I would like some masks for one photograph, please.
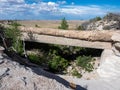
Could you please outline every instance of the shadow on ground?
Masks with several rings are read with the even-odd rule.
[[[53,79],[65,86],[65,87],[70,88],[72,88],[70,86],[70,82],[69,82],[62,78],[56,75],[46,71],[42,69],[37,65],[33,64],[28,61],[28,59],[23,58],[19,56],[19,55],[14,52],[6,52],[6,54],[10,57],[4,56],[4,58],[10,58],[8,57],[13,58],[11,60],[15,61],[22,65],[27,69],[26,67],[32,68],[31,69],[32,71],[38,75],[41,75],[51,79]],[[76,88],[73,90],[87,90],[87,89],[80,86],[81,85],[76,85]]]
[[[56,75],[43,70],[41,68],[37,67],[30,67],[33,71],[34,72],[39,75],[41,75],[51,79],[54,79],[58,82],[64,85],[65,87],[70,88],[70,82],[69,82],[62,78]],[[74,90],[88,90],[84,88],[79,85],[76,85],[76,89]]]

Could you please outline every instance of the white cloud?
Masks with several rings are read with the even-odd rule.
[[[58,5],[54,2],[48,2],[47,4],[50,6],[55,6]]]
[[[62,10],[59,10],[63,13],[70,14],[82,15],[87,14],[87,15],[92,14],[97,15],[95,14],[99,15],[102,15],[106,13],[106,11],[102,9],[103,8],[99,6],[93,7],[95,6],[66,6],[60,9]]]
[[[17,4],[24,3],[24,0],[0,0],[0,3],[6,3],[13,4]]]
[[[82,6],[78,6],[74,4],[74,2],[70,3],[73,5],[66,5],[66,1],[50,2],[43,2],[41,1],[37,3],[35,3],[29,4],[24,2],[26,1],[22,0],[0,0],[0,19],[3,19],[3,17],[8,18],[13,18],[15,17],[19,19],[20,18],[29,18],[27,17],[28,15],[30,20],[31,17],[37,17],[35,18],[42,16],[48,16],[49,18],[49,15],[55,16],[57,16],[55,17],[64,15],[67,16],[82,16],[82,14],[84,18],[85,14],[87,16],[89,16],[94,15],[92,16],[99,15],[103,15],[110,11],[115,11],[116,8],[114,6],[113,10],[109,10],[111,9],[111,6],[101,6],[96,5]],[[63,5],[64,3],[65,5]],[[107,7],[107,9],[105,8]],[[118,11],[117,9],[116,11]]]
[[[1,12],[7,13],[10,14],[8,12],[14,13],[19,12],[23,12],[21,11],[26,12],[30,12],[34,14],[38,13],[39,15],[39,13],[44,11],[48,11],[52,12],[57,10],[58,4],[57,4],[53,2],[46,2],[48,3],[43,2],[30,4],[26,4],[23,0],[19,0],[16,2],[13,3],[20,3],[18,4],[13,4],[12,2],[15,0],[8,0],[10,1],[7,0],[6,1],[2,2],[4,1],[0,1],[0,8]],[[10,4],[12,3],[12,5]],[[7,3],[4,3],[5,2]]]
[[[57,1],[58,4],[66,4],[68,2],[64,1]]]

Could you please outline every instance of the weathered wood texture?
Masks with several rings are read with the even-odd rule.
[[[26,33],[23,33],[23,35],[22,39],[26,41],[37,42],[42,43],[57,44],[61,45],[76,46],[90,48],[105,49],[111,48],[111,43],[110,42],[106,42],[94,41],[94,42],[77,39],[68,38],[64,37],[59,37],[46,35],[34,34],[32,36],[28,36],[30,35]]]
[[[61,30],[57,29],[43,28],[35,28],[29,27],[31,28],[20,27],[21,31],[26,32],[36,33],[42,35],[48,35],[55,36],[64,37],[77,39],[91,41],[101,41],[108,42],[112,42],[112,39],[111,38],[113,34],[117,32],[120,33],[120,32],[118,29],[117,31],[111,30],[97,30],[87,31],[83,31],[69,30]]]

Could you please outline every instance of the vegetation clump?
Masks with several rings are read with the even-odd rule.
[[[92,62],[95,60],[91,58],[93,57],[89,56],[79,56],[78,58],[77,56],[76,62],[77,66],[79,66],[86,71],[90,72],[93,71],[94,68]]]
[[[81,25],[80,25],[75,29],[78,30],[84,30],[84,27]]]
[[[3,29],[3,26],[0,26],[1,28],[0,35],[1,37],[5,48],[8,49],[12,50],[20,54],[22,54],[24,50],[23,49],[23,44],[20,38],[21,38],[21,34],[22,35],[20,30],[19,30],[18,26],[22,26],[21,25],[14,21],[14,22],[11,23],[9,27],[4,27]]]
[[[103,17],[104,20],[113,21],[111,20],[116,21],[120,22],[120,14],[118,13],[109,13]]]
[[[49,61],[48,65],[49,63],[49,67],[51,71],[56,72],[60,72],[66,69],[69,64],[67,60],[66,60],[60,56],[56,56],[56,55]]]
[[[96,17],[92,19],[90,19],[90,22],[94,22],[102,20],[102,18],[97,16],[98,17]]]
[[[61,22],[61,25],[57,27],[59,28],[57,29],[62,29],[67,30],[69,26],[65,18],[63,18]]]
[[[35,23],[35,27],[40,28],[40,26],[36,24]]]
[[[82,76],[75,68],[72,72],[72,75],[78,77],[76,78],[81,78]]]
[[[95,56],[96,57],[100,56],[102,51],[103,50],[93,49],[85,48],[77,47],[67,46],[59,45],[43,44],[39,44],[38,46],[40,53],[43,52],[44,52],[42,59],[44,56],[44,60],[43,60],[49,70],[50,71],[56,73],[61,72],[63,72],[69,69],[66,67],[70,66],[75,65],[75,67],[78,67],[77,71],[79,69],[84,71],[88,71],[89,72],[93,70],[94,60],[91,58]],[[37,44],[30,44],[32,45],[31,47],[32,49],[35,45],[37,48]],[[68,72],[69,73],[72,75],[72,73]],[[39,60],[42,62],[40,58]],[[89,56],[90,55],[92,56]]]
[[[31,62],[36,64],[41,65],[44,63],[44,58],[39,55],[34,53],[30,53],[28,56],[28,57]]]
[[[50,71],[54,72],[54,73],[58,72],[62,72],[65,71],[70,64],[70,62],[74,62],[75,58],[76,60],[76,65],[80,67],[86,71],[90,72],[94,69],[93,64],[92,62],[94,61],[91,56],[83,56],[83,54],[88,54],[87,52],[91,51],[91,50],[79,47],[64,46],[58,45],[48,45],[47,47],[43,45],[45,48],[39,46],[40,49],[41,47],[41,51],[45,52],[44,56],[43,57],[37,54],[33,53],[32,53],[28,55],[28,59],[33,63],[40,65],[46,64],[47,65],[48,65]],[[5,40],[4,38],[3,40],[7,46],[7,48],[10,48],[18,53],[22,54],[24,52],[23,43],[20,39],[21,37],[21,33],[18,27],[19,26],[21,25],[15,22],[14,22],[9,25],[11,26],[6,28],[1,26],[0,27],[0,35],[2,39],[4,36]],[[68,25],[66,20],[64,19],[66,18],[64,18],[61,23],[60,29],[68,29]],[[80,73],[75,69],[73,69],[72,74],[74,76],[78,76],[76,77],[80,78],[82,77],[81,73]],[[77,28],[82,30],[83,28],[84,27],[80,26]],[[32,35],[28,35],[31,37],[32,39]],[[96,54],[95,51],[94,54]]]
[[[17,26],[23,26],[19,23],[16,22],[18,21],[10,21],[12,22],[8,25],[19,27]]]

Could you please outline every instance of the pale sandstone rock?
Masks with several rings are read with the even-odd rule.
[[[4,47],[0,46],[0,59],[4,58],[2,56],[4,49],[5,51]]]
[[[31,67],[32,68],[26,67],[24,66],[19,64],[19,63],[12,61],[11,60],[7,58],[8,59],[3,59],[1,60],[0,58],[0,61],[5,61],[2,63],[0,63],[0,90],[70,90],[69,87],[66,87],[62,84],[56,81],[56,79],[57,77],[52,74],[50,74],[46,72],[39,68]],[[45,75],[49,77],[47,77],[43,76]],[[64,83],[66,83],[65,81]]]
[[[117,14],[111,13],[105,16],[105,17],[100,20],[93,19],[83,23],[82,25],[85,30],[120,30],[120,14]]]
[[[120,42],[120,33],[117,33],[113,34],[113,36],[111,38],[113,41]]]
[[[104,50],[104,52],[102,54],[101,58],[101,62],[100,66],[97,71],[100,77],[102,77],[104,79],[110,80],[120,78],[120,57],[115,55],[113,51],[111,50]]]

